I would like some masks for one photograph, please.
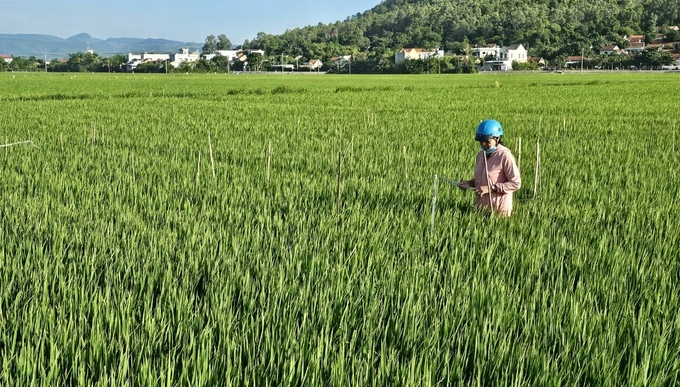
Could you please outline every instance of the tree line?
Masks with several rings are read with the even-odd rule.
[[[291,29],[278,36],[261,32],[252,40],[243,42],[243,48],[259,48],[273,56],[287,55],[326,60],[334,56],[351,54],[355,59],[352,66],[358,71],[363,68],[373,72],[395,72],[394,53],[405,47],[439,48],[458,54],[465,54],[471,45],[493,43],[501,46],[520,43],[527,47],[530,55],[543,58],[555,66],[565,62],[568,55],[598,56],[600,47],[617,44],[621,49],[627,46],[624,35],[643,34],[647,43],[654,41],[658,32],[665,33],[668,41],[680,41],[679,33],[666,27],[680,22],[680,0],[592,0],[586,1],[552,0],[385,0],[371,10],[348,17],[345,21]]]

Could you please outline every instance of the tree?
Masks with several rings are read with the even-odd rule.
[[[184,61],[179,65],[178,70],[181,72],[187,73],[192,71],[193,69],[193,65],[192,63],[188,61]]]
[[[156,73],[160,71],[159,64],[160,63],[152,62],[143,62],[145,63],[141,63],[136,67],[135,72],[142,73]]]
[[[249,68],[253,70],[258,71],[259,69],[260,63],[263,59],[262,54],[256,52],[252,52],[247,55],[247,60]]]
[[[195,63],[194,68],[194,70],[201,73],[213,72],[216,69],[212,62],[205,59],[200,59]]]
[[[219,71],[221,71],[228,72],[229,60],[226,56],[220,55],[216,55],[210,60],[213,64],[213,66]]]
[[[119,54],[107,58],[107,71],[109,71],[109,67],[111,72],[114,72],[125,71],[125,66],[127,62],[127,59],[125,55]]]
[[[217,49],[217,40],[214,35],[209,35],[211,36],[206,37],[205,43],[202,48],[202,54],[206,55],[214,53]]]
[[[9,68],[8,64],[7,63],[4,59],[0,59],[0,72],[4,72],[8,70]]]
[[[665,37],[664,41],[669,42],[676,42],[680,41],[680,31],[679,31],[668,29],[669,30],[665,33]]]
[[[231,41],[227,38],[225,34],[222,34],[218,36],[218,41],[216,46],[217,50],[230,50],[232,49],[232,45]]]

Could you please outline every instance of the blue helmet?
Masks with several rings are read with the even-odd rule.
[[[477,128],[475,136],[475,141],[482,141],[490,139],[499,137],[503,135],[503,130],[501,125],[498,121],[489,119],[481,122]]]

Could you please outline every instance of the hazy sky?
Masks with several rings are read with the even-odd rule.
[[[67,0],[59,1],[37,0],[0,0],[0,34],[44,34],[66,38],[81,33],[87,33],[96,38],[104,39],[122,37],[147,38],[162,38],[185,42],[204,42],[207,36],[225,34],[233,44],[242,44],[245,39],[251,40],[261,31],[273,34],[281,34],[287,29],[343,20],[359,12],[363,12],[379,4],[381,0],[253,0],[231,1],[192,0],[188,1],[172,0]]]

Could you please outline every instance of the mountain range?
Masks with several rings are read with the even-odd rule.
[[[0,54],[8,54],[15,56],[44,58],[46,56],[47,60],[68,58],[70,53],[85,52],[88,48],[103,57],[119,54],[151,52],[156,53],[173,53],[178,52],[180,48],[187,48],[191,51],[200,50],[204,44],[192,42],[182,42],[163,39],[119,38],[97,39],[86,33],[81,33],[65,39],[50,35],[28,34],[0,34]]]

